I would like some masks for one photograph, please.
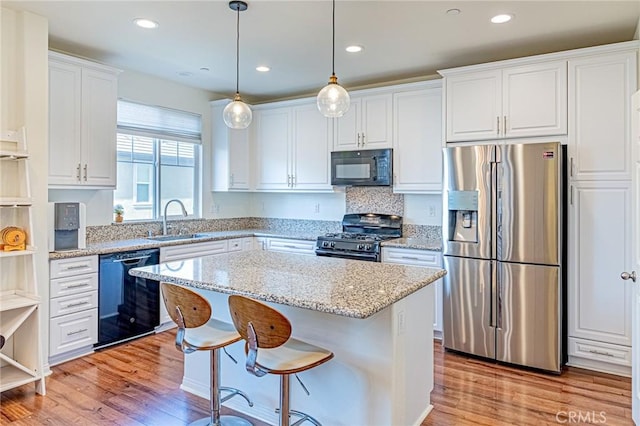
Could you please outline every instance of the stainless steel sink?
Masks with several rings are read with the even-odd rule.
[[[170,241],[190,239],[205,238],[208,236],[204,234],[200,234],[196,233],[196,234],[173,235],[163,235],[151,237],[146,237],[146,239],[156,241]]]

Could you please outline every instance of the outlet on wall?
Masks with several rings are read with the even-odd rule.
[[[434,205],[429,205],[428,208],[428,217],[436,217],[436,206]]]
[[[320,203],[316,203],[315,206],[315,210],[314,210],[316,214],[319,213],[320,213]]]

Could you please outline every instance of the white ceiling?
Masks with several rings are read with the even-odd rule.
[[[347,88],[393,80],[422,77],[433,74],[439,69],[630,40],[634,37],[640,13],[640,0],[608,1],[355,1],[338,0],[336,6],[336,72],[340,83]],[[88,1],[2,1],[3,7],[27,10],[49,18],[50,47],[128,70],[138,71],[229,96],[235,92],[235,36],[236,14],[228,6],[227,1]],[[249,8],[240,14],[240,91],[246,101],[255,102],[316,92],[325,85],[331,72],[331,2],[327,0],[301,1],[248,0]],[[144,16],[160,23],[158,30],[144,30],[132,25],[132,19]],[[504,25],[491,24],[488,19],[498,13],[512,13],[516,18]],[[343,49],[350,44],[362,44],[366,49],[360,54],[348,54]],[[254,67],[264,64],[270,66],[270,73],[258,73]],[[461,9],[461,13],[454,16],[444,13],[451,8]]]

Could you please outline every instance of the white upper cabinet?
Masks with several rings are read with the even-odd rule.
[[[482,65],[479,70],[472,67],[466,67],[462,70],[451,69],[439,72],[445,77],[446,105],[446,142],[465,141],[555,135],[567,134],[567,66],[565,60],[510,67],[489,69]]]
[[[256,154],[256,171],[257,175],[256,190],[285,190],[290,188],[291,174],[289,167],[290,155],[289,148],[291,136],[291,109],[286,107],[254,111],[254,118],[255,130],[254,139]]]
[[[217,191],[245,191],[251,189],[250,158],[250,128],[244,129],[229,129],[223,121],[223,109],[231,100],[224,100],[211,102],[212,110],[213,166],[213,175],[212,190]]]
[[[382,94],[358,95],[352,95],[350,108],[344,116],[334,119],[335,133],[333,150],[337,151],[348,150],[390,148],[392,144],[392,93],[382,93]]]
[[[442,93],[440,81],[429,82],[427,87],[408,91],[396,92],[393,96],[393,123],[394,135],[393,140],[394,156],[393,163],[394,171],[393,188],[394,192],[419,193],[441,192],[442,182]]]
[[[614,180],[631,178],[631,96],[636,90],[637,78],[636,64],[637,50],[592,56],[569,60],[569,138],[570,174],[572,178],[580,180]]]
[[[49,52],[49,187],[82,187],[115,188],[116,184],[117,78],[119,71],[108,67],[53,52]]]
[[[331,190],[330,161],[331,142],[330,121],[319,112],[315,103],[312,104],[294,107],[292,111],[293,123],[293,136],[292,153],[293,161],[291,165],[292,177],[292,188],[298,190]]]
[[[290,104],[279,104],[275,107],[266,107],[255,112],[255,125],[253,138],[256,154],[256,189],[271,191],[331,191],[330,174],[331,122],[318,111],[314,99]]]

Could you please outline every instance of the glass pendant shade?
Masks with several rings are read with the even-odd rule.
[[[350,97],[347,91],[342,86],[338,84],[336,75],[332,75],[327,85],[321,89],[317,96],[317,106],[320,112],[326,117],[331,118],[335,118],[343,116],[348,110],[350,106]]]
[[[244,129],[248,127],[252,120],[252,112],[249,106],[241,100],[240,96],[237,92],[234,100],[225,107],[223,111],[223,120],[228,127],[234,129]]]

